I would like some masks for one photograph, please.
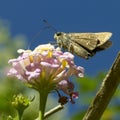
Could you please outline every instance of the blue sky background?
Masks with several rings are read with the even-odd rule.
[[[42,29],[45,25],[41,20],[45,19],[54,27],[59,31],[68,32],[102,32],[106,31],[114,33],[111,39],[113,43],[112,47],[104,51],[98,53],[93,57],[88,60],[85,60],[81,58],[76,56],[75,60],[77,64],[83,66],[85,69],[85,75],[87,75],[91,76],[95,75],[101,71],[106,70],[108,70],[113,62],[117,54],[120,49],[120,0],[1,0],[0,3],[0,19],[8,20],[10,24],[11,28],[11,32],[12,36],[14,36],[18,34],[25,34],[28,39],[28,43],[32,40],[36,33]],[[51,29],[45,31],[41,34],[40,34],[38,38],[33,42],[31,47],[32,49],[39,44],[47,43],[52,41],[54,42],[53,36],[55,32]],[[11,43],[12,45],[12,40]]]
[[[87,76],[88,75],[95,75],[99,72],[103,70],[108,70],[110,67],[116,55],[120,48],[120,1],[118,0],[65,0],[12,0],[1,0],[0,5],[0,19],[4,19],[9,21],[11,28],[11,32],[13,36],[17,34],[23,34],[27,36],[29,42],[30,41],[36,33],[42,29],[45,25],[41,20],[45,19],[53,26],[59,31],[68,32],[101,32],[108,31],[113,33],[113,35],[111,39],[114,45],[110,48],[97,54],[92,58],[88,60],[85,60],[81,58],[77,57],[75,59],[76,63],[81,65],[85,67]],[[33,48],[39,44],[47,43],[54,40],[53,38],[54,32],[51,28],[51,30],[47,30],[40,34],[38,38],[33,42],[31,48]]]

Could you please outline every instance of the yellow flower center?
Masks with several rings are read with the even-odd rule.
[[[63,59],[62,62],[62,68],[65,68],[68,64],[68,62],[67,61]]]

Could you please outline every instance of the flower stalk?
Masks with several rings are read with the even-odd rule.
[[[39,101],[40,99],[39,104],[39,119],[41,120],[45,119],[44,118],[45,109],[47,100],[48,93],[43,91],[44,92],[39,92],[39,97],[40,97]]]

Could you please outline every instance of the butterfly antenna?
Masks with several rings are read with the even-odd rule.
[[[50,28],[51,28],[56,32],[58,32],[56,28],[55,28],[50,24],[49,24],[47,20],[44,19],[43,22]]]
[[[28,49],[30,49],[30,47],[33,41],[45,30],[51,28],[50,26],[45,26],[47,27],[43,27],[39,32],[35,34],[33,38],[30,42],[28,46]]]

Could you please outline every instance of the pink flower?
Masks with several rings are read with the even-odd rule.
[[[62,90],[65,93],[71,97],[71,102],[72,100],[72,98],[77,98],[78,96],[79,95],[75,92],[74,91],[74,85],[73,83],[69,81],[69,77],[74,76],[79,77],[83,77],[84,75],[84,68],[79,66],[76,66],[74,63],[74,57],[72,53],[66,52],[63,53],[60,49],[61,48],[56,48],[52,45],[50,44],[46,44],[44,45],[40,45],[33,50],[34,51],[26,50],[18,50],[18,52],[20,55],[18,58],[9,60],[8,64],[9,63],[12,64],[12,68],[9,70],[8,75],[10,76],[14,76],[23,81],[31,85],[31,87],[35,89],[40,91],[44,89],[43,88],[49,92],[57,88],[58,90]]]

